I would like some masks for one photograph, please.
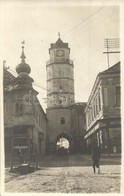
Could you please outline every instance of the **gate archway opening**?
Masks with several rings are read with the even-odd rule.
[[[69,154],[70,148],[70,142],[69,137],[65,134],[61,134],[57,137],[56,142],[56,151],[58,155],[64,155]]]

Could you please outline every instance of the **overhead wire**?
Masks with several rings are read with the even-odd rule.
[[[95,15],[103,9],[105,8],[103,7],[99,9],[94,13],[85,18],[78,24],[73,27],[72,28],[62,35],[63,36],[64,36],[72,31],[83,23],[85,22],[90,18]]]
[[[76,25],[68,31],[61,36],[64,36],[66,35],[75,29],[83,23],[90,19],[93,15],[94,16],[99,12],[105,8],[106,7],[102,7],[100,8],[95,12],[83,19],[82,20],[81,22]],[[33,84],[38,87],[44,90],[48,91],[50,90],[48,90],[44,87],[35,82]],[[15,75],[16,73],[16,72],[10,68],[9,68]],[[91,21],[92,22],[94,19]]]
[[[103,17],[102,21],[105,20],[106,16],[106,10],[102,11],[104,12],[102,13],[99,13],[100,16],[103,14],[103,15],[104,19]],[[83,25],[84,30],[83,28],[83,32],[85,29],[86,31],[90,28],[88,27],[84,28],[84,27]],[[93,19],[89,21],[89,23],[93,22],[95,19],[94,17]],[[75,35],[75,34],[71,35],[70,34],[69,38]],[[101,19],[99,16],[98,20],[100,19],[100,23],[101,23]],[[81,29],[77,29],[75,32],[79,31]],[[110,13],[110,11],[108,9],[109,12],[107,13]],[[111,16],[113,13],[110,14],[110,15]],[[73,29],[74,30],[77,28]],[[105,8],[104,6],[103,8]],[[87,25],[86,23],[85,25]],[[98,22],[98,21],[97,21],[97,22]]]

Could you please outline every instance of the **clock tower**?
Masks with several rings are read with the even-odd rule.
[[[72,135],[71,130],[71,114],[70,109],[71,105],[73,105],[75,101],[74,94],[74,75],[73,71],[74,67],[73,62],[70,58],[70,48],[68,47],[68,43],[64,43],[59,37],[57,41],[54,43],[52,43],[49,49],[50,61],[49,59],[46,63],[47,77],[47,110],[46,110],[48,121],[48,145],[49,151],[55,151],[56,149],[57,138],[63,137],[67,139],[69,142],[71,148],[71,139]]]
[[[74,102],[74,80],[73,67],[74,69],[73,61],[69,59],[70,52],[70,48],[68,47],[68,43],[63,43],[63,41],[59,38],[56,43],[52,43],[50,49],[49,48],[50,59],[47,63],[46,68],[47,66],[47,108],[66,107],[73,104]]]

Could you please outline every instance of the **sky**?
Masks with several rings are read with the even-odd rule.
[[[106,51],[104,47],[104,39],[109,38],[120,38],[120,13],[118,4],[99,4],[85,3],[87,4],[79,3],[50,3],[46,3],[43,1],[8,1],[6,0],[1,2],[0,7],[0,14],[1,32],[0,46],[2,53],[1,63],[6,60],[6,65],[15,71],[15,68],[21,61],[20,57],[21,53],[21,44],[22,40],[25,40],[25,50],[26,62],[31,66],[31,72],[30,76],[33,78],[35,83],[40,85],[43,88],[34,87],[39,93],[38,97],[43,108],[45,109],[47,104],[43,103],[47,93],[46,88],[46,61],[49,60],[49,48],[51,43],[55,43],[58,38],[58,32],[60,32],[60,36],[63,42],[68,42],[70,49],[70,59],[72,59],[74,63],[75,96],[75,102],[85,102],[87,101],[96,78],[97,74],[108,68],[107,59],[107,55],[102,53]],[[110,54],[110,67],[120,60],[120,54]]]

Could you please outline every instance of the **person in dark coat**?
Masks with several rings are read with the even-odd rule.
[[[93,151],[92,156],[93,166],[93,170],[95,174],[96,172],[96,168],[98,168],[98,175],[100,172],[100,168],[99,164],[101,156],[101,151],[100,146],[99,148],[98,146],[94,148]]]

